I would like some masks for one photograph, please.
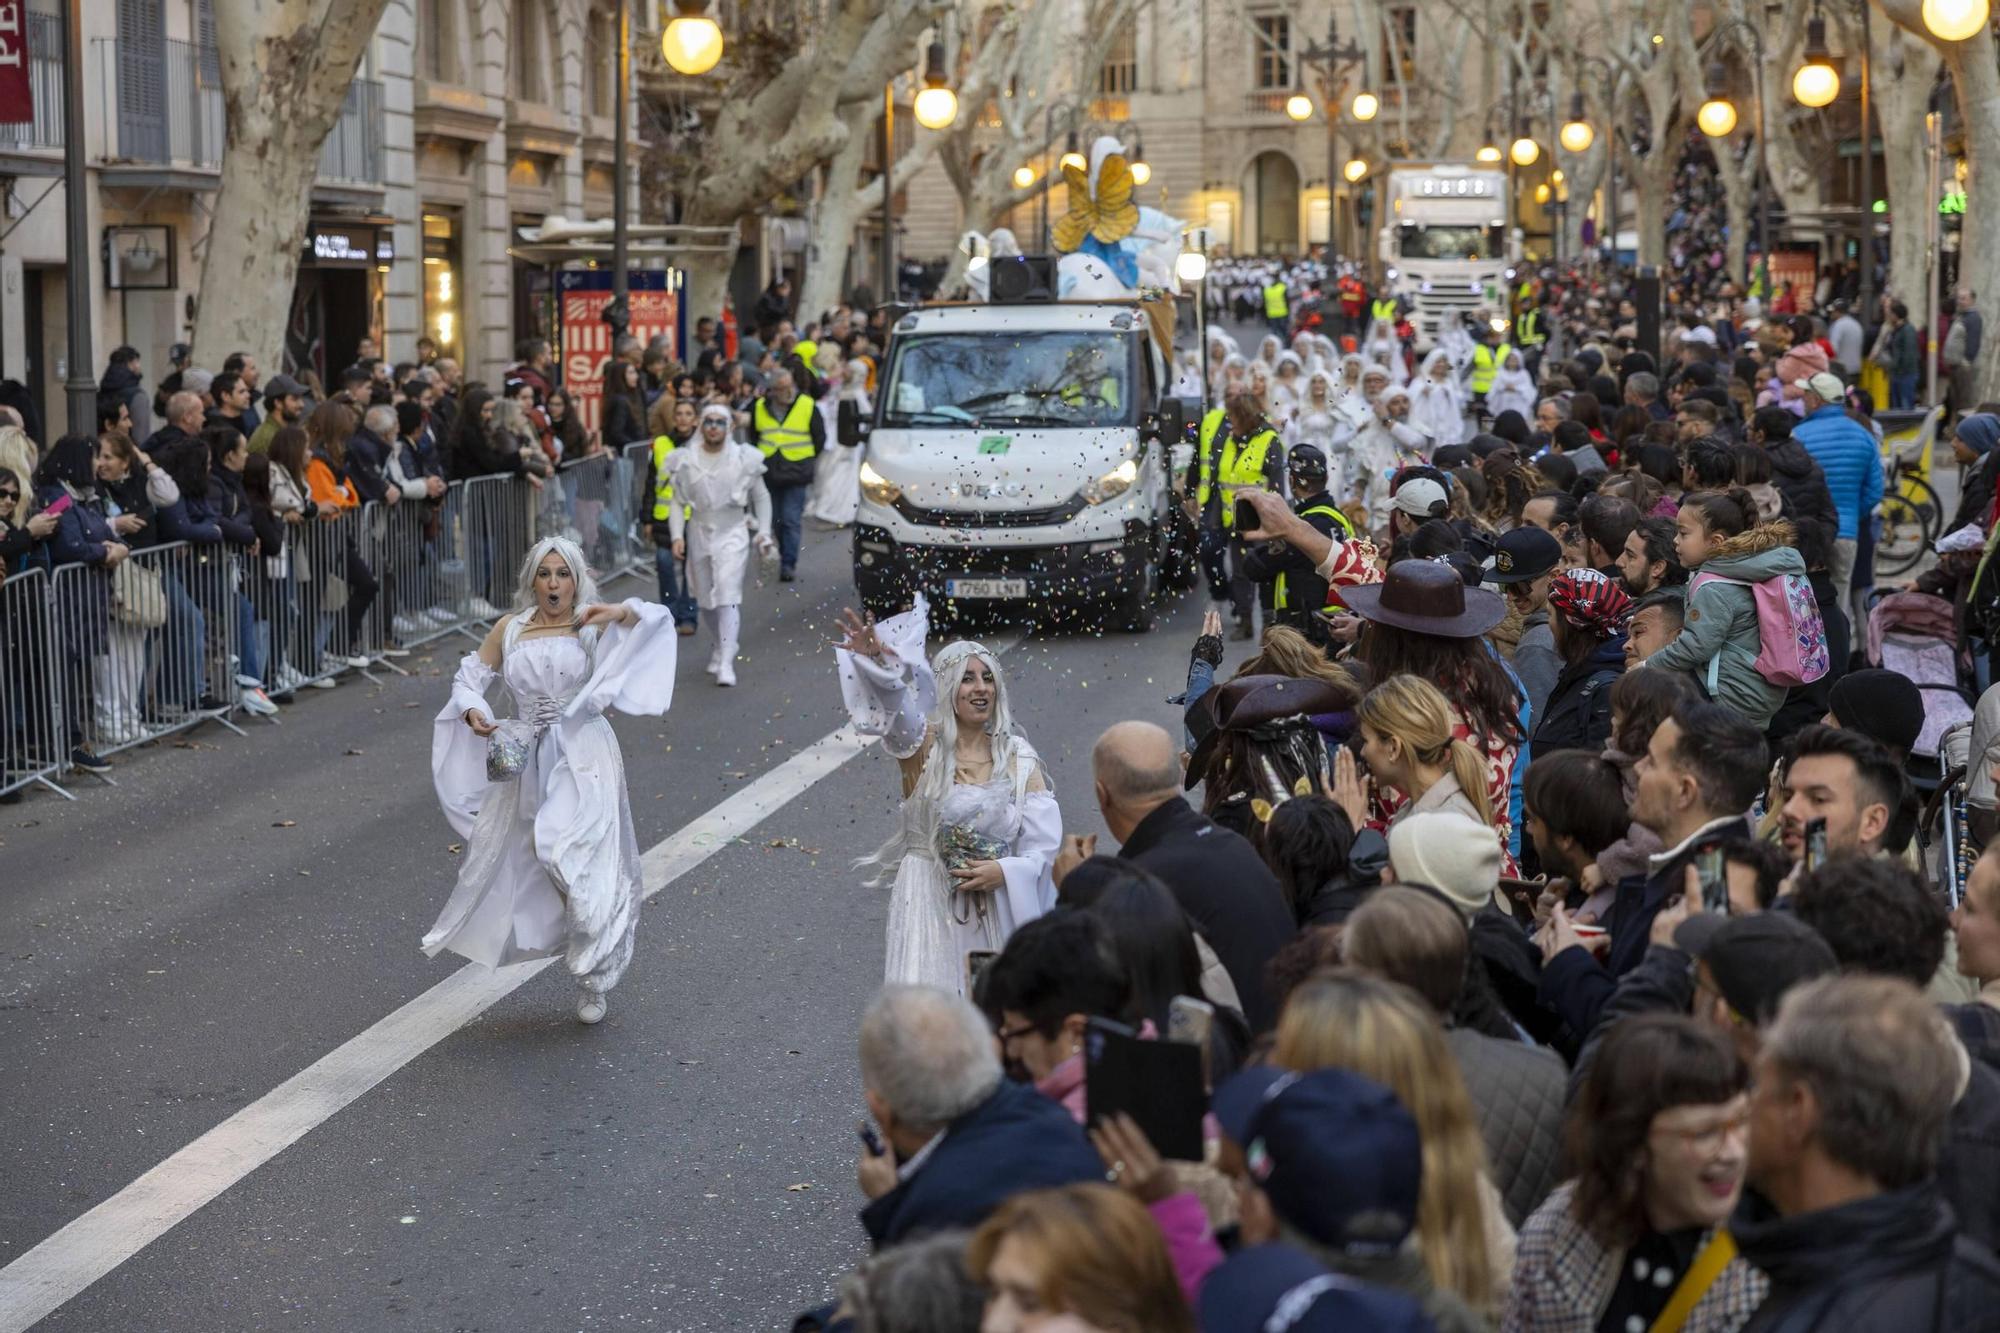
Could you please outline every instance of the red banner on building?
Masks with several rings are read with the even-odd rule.
[[[11,124],[33,123],[34,115],[29,59],[26,0],[0,0],[0,123]]]
[[[561,328],[561,379],[586,430],[597,430],[602,420],[602,366],[611,352],[611,331],[602,316],[611,298],[610,273],[601,270],[565,272],[559,275]],[[643,344],[660,334],[668,340],[669,356],[678,356],[679,290],[669,290],[669,279],[679,275],[652,271],[635,271],[630,275],[629,332]],[[633,441],[604,440],[609,449]]]

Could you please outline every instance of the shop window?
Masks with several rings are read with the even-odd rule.
[[[461,284],[462,252],[459,218],[456,213],[425,213],[422,219],[423,258],[424,331],[437,343],[440,355],[464,360],[459,348],[462,335],[460,288]]]

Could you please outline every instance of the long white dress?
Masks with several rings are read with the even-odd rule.
[[[854,524],[858,515],[861,448],[844,446],[837,442],[839,398],[831,394],[818,403],[817,408],[825,420],[827,438],[831,442],[819,455],[807,503],[807,516],[838,528]],[[866,393],[855,396],[865,418],[870,411]]]
[[[886,930],[885,983],[929,985],[963,995],[967,981],[966,953],[978,950],[1000,951],[1016,926],[1050,911],[1057,899],[1051,871],[1062,833],[1060,811],[1033,748],[1017,736],[1014,765],[982,785],[953,782],[940,803],[925,796],[922,781],[902,803],[898,835],[882,851],[896,863]],[[915,755],[924,745],[939,686],[924,655],[928,610],[920,598],[915,609],[877,624],[877,634],[892,661],[888,664],[839,651],[843,693],[858,731],[881,738],[883,750],[899,760]],[[1005,881],[1001,891],[963,894],[956,889],[938,849],[952,825],[1004,844],[1006,854],[996,857]],[[951,755],[933,755],[931,762],[951,763]]]
[[[589,990],[604,992],[616,985],[631,957],[641,893],[640,856],[629,810],[621,751],[605,711],[658,715],[672,704],[677,637],[665,606],[628,598],[640,622],[577,635],[520,639],[531,611],[512,617],[504,636],[502,668],[496,673],[474,653],[462,658],[448,703],[434,721],[432,766],[435,789],[447,819],[467,844],[456,886],[421,947],[430,956],[446,949],[493,968],[561,953],[569,971]],[[517,720],[536,729],[525,769],[514,779],[493,783],[486,774],[487,742],[463,723],[467,708],[495,716],[486,694],[498,678],[513,695]]]

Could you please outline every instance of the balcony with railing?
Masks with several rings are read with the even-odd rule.
[[[64,84],[62,62],[64,31],[61,16],[30,10],[26,15],[30,57],[29,76],[33,113],[31,124],[0,124],[0,155],[58,153],[64,147]],[[49,175],[60,173],[60,162],[51,156],[47,170]],[[14,174],[31,174],[28,170],[9,165]]]
[[[103,121],[107,128],[107,164],[153,170],[160,174],[195,173],[183,183],[192,188],[203,187],[198,177],[218,170],[225,141],[224,99],[215,49],[169,38],[150,51],[146,45],[118,39],[99,39],[93,43]],[[383,178],[383,96],[380,81],[357,78],[349,85],[338,116],[320,151],[319,176],[323,181],[378,186]]]

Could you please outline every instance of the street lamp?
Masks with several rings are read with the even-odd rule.
[[[1077,133],[1072,129],[1066,135],[1065,152],[1059,160],[1059,165],[1065,168],[1074,167],[1080,170],[1087,168],[1087,161],[1078,148]]]
[[[1340,214],[1337,166],[1340,162],[1338,113],[1347,71],[1366,64],[1367,51],[1352,39],[1344,41],[1338,35],[1337,16],[1329,6],[1328,25],[1324,39],[1310,42],[1295,56],[1302,66],[1313,68],[1320,80],[1322,97],[1327,110],[1327,245],[1330,253],[1340,253]],[[1365,90],[1356,94],[1348,109],[1357,122],[1367,122],[1380,112],[1379,98]]]
[[[1372,92],[1362,91],[1353,98],[1350,108],[1352,116],[1356,121],[1365,123],[1374,120],[1380,109],[1380,99]]]
[[[1523,167],[1532,166],[1540,157],[1540,147],[1533,138],[1522,135],[1513,140],[1509,150],[1510,159],[1515,165]]]
[[[662,35],[663,55],[670,67],[684,75],[700,75],[714,68],[723,54],[724,38],[716,21],[707,14],[707,0],[674,0],[675,15],[667,24]]]
[[[1013,184],[1017,189],[1025,190],[1031,187],[1037,178],[1035,170],[1030,166],[1024,165],[1017,168],[1013,174]]]
[[[1502,150],[1492,141],[1490,134],[1484,143],[1477,150],[1475,154],[1475,161],[1484,164],[1499,164],[1503,159]]]
[[[1803,63],[1793,76],[1792,87],[1795,99],[1802,105],[1811,108],[1825,107],[1835,100],[1840,90],[1840,73],[1833,63],[1826,42],[1826,26],[1824,18],[1816,15],[1808,20]]]
[[[1738,113],[1727,95],[1724,69],[1719,61],[1709,64],[1707,74],[1707,97],[1696,113],[1697,126],[1710,138],[1724,138],[1734,130],[1738,121]]]
[[[1573,154],[1581,154],[1587,151],[1594,141],[1594,129],[1584,118],[1584,105],[1582,92],[1572,92],[1568,119],[1560,128],[1558,138],[1562,148]]]
[[[1357,183],[1367,176],[1369,169],[1367,162],[1363,159],[1357,157],[1346,162],[1342,174],[1349,183]]]
[[[1295,93],[1288,98],[1285,104],[1285,110],[1288,117],[1296,122],[1302,122],[1310,118],[1313,113],[1313,104],[1310,98],[1303,93]]]
[[[928,47],[924,85],[913,100],[913,112],[919,124],[933,131],[946,129],[954,123],[958,108],[957,96],[947,83],[944,70],[944,48],[942,42],[932,42]]]
[[[1183,283],[1194,284],[1198,286],[1196,311],[1197,335],[1201,350],[1200,401],[1202,418],[1206,418],[1208,411],[1210,373],[1208,343],[1206,336],[1206,300],[1205,281],[1209,265],[1205,251],[1206,229],[1192,229],[1183,233],[1183,248],[1176,258],[1175,269],[1177,278]]]
[[[1969,39],[1987,26],[1989,19],[1989,0],[1924,0],[1921,13],[1925,28],[1934,36],[1944,41],[1959,42]]]

